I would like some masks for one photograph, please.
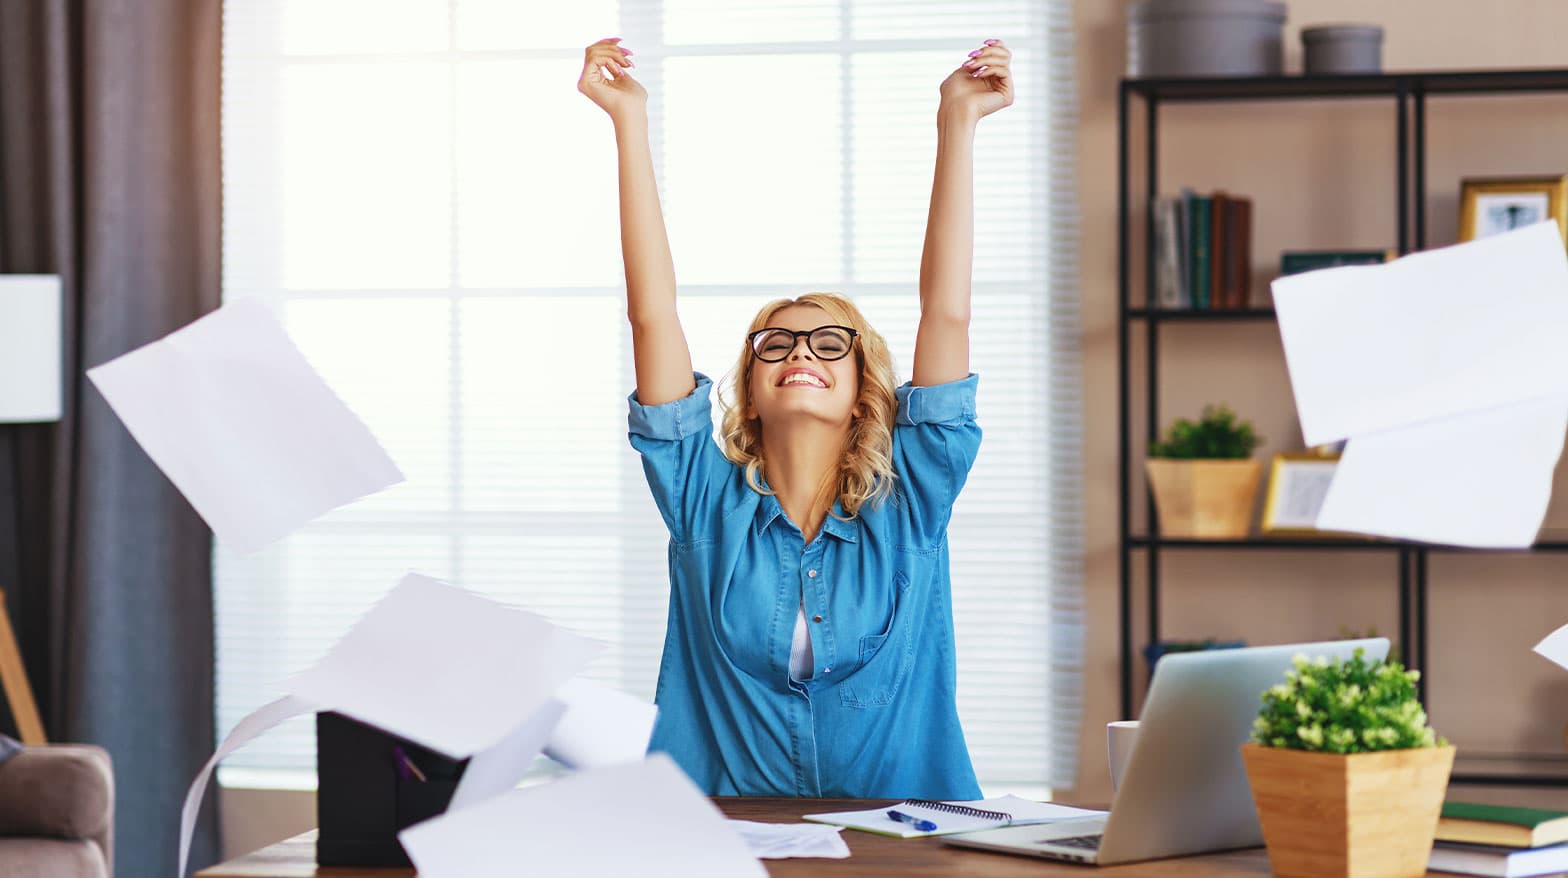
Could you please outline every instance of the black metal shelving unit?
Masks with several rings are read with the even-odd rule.
[[[1236,540],[1169,539],[1161,537],[1152,496],[1144,496],[1149,533],[1132,531],[1132,345],[1135,326],[1140,328],[1145,359],[1145,411],[1147,440],[1157,439],[1160,329],[1164,324],[1198,322],[1274,322],[1271,307],[1221,311],[1160,310],[1155,305],[1154,227],[1149,198],[1144,197],[1144,293],[1139,304],[1132,301],[1132,136],[1129,125],[1134,99],[1141,100],[1144,117],[1144,182],[1147,196],[1159,192],[1159,110],[1165,104],[1279,101],[1301,99],[1388,100],[1396,121],[1396,148],[1392,163],[1396,179],[1397,247],[1401,254],[1426,248],[1426,114],[1428,97],[1568,92],[1568,68],[1387,73],[1373,75],[1174,79],[1122,79],[1118,94],[1118,417],[1120,570],[1119,617],[1121,716],[1135,716],[1132,598],[1135,556],[1141,552],[1145,570],[1146,637],[1149,644],[1160,640],[1160,557],[1165,551],[1232,550],[1288,552],[1363,551],[1388,553],[1394,561],[1399,600],[1399,638],[1408,666],[1422,670],[1421,691],[1424,699],[1427,687],[1428,564],[1432,554],[1479,551],[1388,540],[1271,538]],[[1459,760],[1451,779],[1456,783],[1568,787],[1568,756],[1493,755]],[[1528,551],[1568,551],[1568,542],[1541,542]]]

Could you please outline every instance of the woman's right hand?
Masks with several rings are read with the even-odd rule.
[[[611,116],[613,121],[618,122],[628,114],[646,112],[647,93],[643,86],[629,75],[629,69],[635,66],[631,52],[619,46],[620,38],[607,38],[585,48],[585,64],[578,83],[578,89]],[[605,70],[611,75],[606,77]]]

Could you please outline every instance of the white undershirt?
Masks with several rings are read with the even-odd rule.
[[[802,600],[795,624],[789,661],[789,669],[790,677],[795,680],[806,680],[811,677],[814,658],[808,628],[804,605]]]

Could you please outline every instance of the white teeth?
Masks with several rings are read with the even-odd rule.
[[[781,385],[806,384],[812,386],[825,388],[825,384],[810,374],[801,372],[797,372],[787,376]]]

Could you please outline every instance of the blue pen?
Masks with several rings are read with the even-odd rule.
[[[910,824],[918,831],[929,832],[937,830],[937,825],[932,821],[923,819],[895,810],[890,810],[886,813],[890,819]]]

